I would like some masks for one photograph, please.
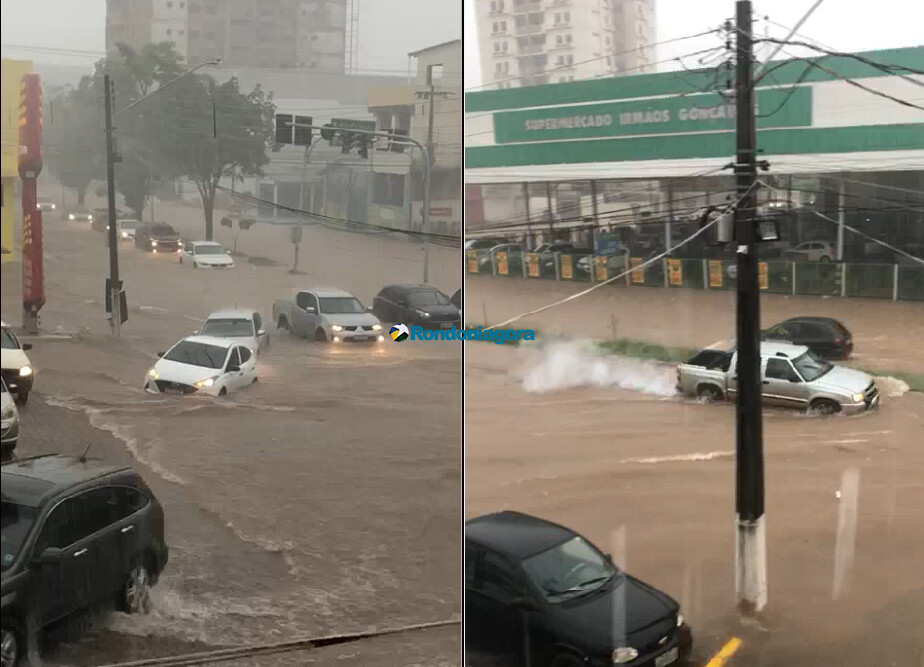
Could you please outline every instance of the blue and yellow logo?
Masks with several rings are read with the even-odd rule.
[[[399,323],[393,326],[390,330],[390,334],[393,340],[397,342],[402,342],[406,340],[409,336],[409,330],[407,326]]]

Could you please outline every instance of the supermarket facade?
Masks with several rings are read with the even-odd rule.
[[[595,230],[616,234],[632,255],[672,248],[686,236],[704,207],[726,203],[734,188],[731,164],[734,153],[734,101],[716,91],[716,69],[699,69],[475,92],[465,95],[465,147],[466,231],[469,236],[495,235],[533,247],[544,240],[567,239],[585,248],[594,246]],[[766,161],[767,170],[760,173],[760,202],[781,211],[784,241],[790,248],[809,241],[829,244],[836,261],[893,263],[895,254],[869,237],[920,257],[924,242],[924,110],[895,101],[899,99],[924,108],[924,77],[904,70],[881,70],[851,57],[823,57],[818,69],[801,60],[771,62],[756,89],[758,160]],[[924,46],[859,53],[868,60],[924,71]],[[690,244],[678,256],[716,256],[716,249]]]

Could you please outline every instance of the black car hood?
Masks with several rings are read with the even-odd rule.
[[[620,575],[616,581],[605,584],[603,592],[595,591],[570,601],[556,605],[561,626],[571,628],[585,639],[583,649],[594,654],[611,650],[621,643],[622,627],[625,633],[625,642],[642,652],[644,648],[669,633],[676,625],[675,617],[680,606],[667,595],[628,575]]]
[[[152,234],[148,237],[152,240],[160,242],[176,242],[180,240],[179,235],[172,235],[166,234],[158,235]]]
[[[431,316],[442,316],[451,315],[458,316],[459,311],[453,304],[447,304],[445,305],[431,305],[416,307],[418,306],[410,306],[415,310],[430,313]]]

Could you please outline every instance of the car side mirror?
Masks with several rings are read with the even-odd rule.
[[[238,365],[232,365],[228,367],[226,372],[239,372],[242,368]]]
[[[374,312],[374,308],[371,306],[370,306],[366,308],[366,312],[368,313],[372,313]]]
[[[613,563],[613,559],[612,554],[607,553],[606,555],[605,553],[605,557],[608,562]]]
[[[257,331],[257,337],[266,335],[266,330],[262,329],[261,329]]]
[[[62,556],[62,550],[55,547],[47,547],[38,555],[33,559],[32,563],[35,565],[50,565],[60,563]]]
[[[157,357],[161,358],[164,357],[165,353],[166,352],[158,352],[157,355]]]
[[[316,311],[315,307],[311,306],[309,306],[304,309],[306,311],[305,312],[313,314],[317,312]]]
[[[26,351],[33,349],[33,344],[29,343],[24,343],[23,345],[22,343],[22,348],[25,352]]]
[[[192,334],[194,335],[198,335],[200,332],[200,330],[193,330]]]

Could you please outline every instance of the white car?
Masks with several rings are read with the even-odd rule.
[[[279,328],[288,330],[293,334],[316,342],[349,343],[360,342],[377,343],[385,340],[382,324],[378,318],[351,293],[335,288],[310,288],[296,291],[293,298],[278,300],[273,305],[273,318]]]
[[[196,268],[211,268],[218,269],[233,268],[235,264],[229,252],[219,243],[207,241],[189,242],[183,248],[179,260],[180,264]]]
[[[12,396],[8,390],[5,381],[0,380],[0,388],[2,388],[2,394],[0,394],[0,411],[2,415],[0,427],[0,446],[2,446],[2,458],[5,460],[10,457],[17,444],[19,429],[19,420],[18,411]]]
[[[134,241],[135,239],[136,231],[142,224],[138,219],[119,219],[117,222],[117,230],[120,240],[129,241]]]
[[[201,329],[193,333],[197,334],[220,338],[225,338],[246,346],[258,355],[269,346],[269,336],[262,326],[262,318],[259,313],[249,310],[238,309],[214,312],[209,316]]]
[[[8,389],[19,404],[25,404],[33,385],[34,368],[25,352],[32,349],[31,343],[21,343],[11,328],[4,322],[0,322],[0,340],[2,344],[0,351],[0,371]]]
[[[143,383],[143,389],[149,393],[172,394],[204,394],[212,396],[222,396],[253,384],[256,380],[256,355],[246,346],[225,338],[194,335],[182,339],[164,353],[159,353],[160,360],[149,370]]]
[[[822,241],[809,241],[800,244],[788,250],[784,254],[785,257],[798,261],[810,261],[830,262],[835,260],[836,254],[834,247],[830,243]]]

